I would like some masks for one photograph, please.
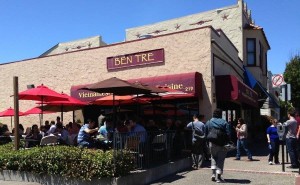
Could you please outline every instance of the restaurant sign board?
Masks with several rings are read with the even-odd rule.
[[[195,97],[199,97],[202,98],[202,76],[200,73],[196,72],[192,72],[188,73],[176,74],[151,77],[146,78],[132,79],[126,80],[131,83],[136,82],[140,82],[147,85],[152,86],[167,86],[172,89],[181,91],[189,94],[193,94]],[[82,89],[82,88],[86,86],[87,84],[83,85],[71,86],[71,96],[82,101],[86,102],[90,102],[95,100],[104,96],[111,95],[108,93],[99,93]]]
[[[110,57],[107,58],[107,70],[109,71],[133,68],[146,65],[156,65],[158,64],[163,65],[165,61],[164,58],[164,49],[159,49],[155,50],[147,51],[136,53],[128,54]]]

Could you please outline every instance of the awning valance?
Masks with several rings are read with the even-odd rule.
[[[267,98],[268,98],[271,103],[273,107],[280,107],[279,102],[264,88],[260,82],[258,82],[248,69],[244,66],[243,65],[244,71],[244,73],[245,83],[251,87],[251,88],[257,92],[259,101],[259,107],[261,107],[263,105]]]
[[[202,76],[200,73],[196,72],[190,72],[192,73],[188,73],[176,74],[142,78],[132,79],[126,80],[131,83],[138,82],[151,86],[166,86],[172,89],[184,92],[190,95],[194,95],[194,97],[198,97],[202,98]],[[99,93],[81,89],[83,87],[87,85],[77,85],[71,87],[71,96],[85,102],[88,102],[93,101],[104,96],[106,96],[110,94],[108,93]]]
[[[249,105],[253,107],[258,107],[258,98],[257,93],[245,84],[239,80],[234,76],[230,75],[223,75],[219,76],[216,76],[216,96],[218,101],[232,101],[241,104],[245,104]]]

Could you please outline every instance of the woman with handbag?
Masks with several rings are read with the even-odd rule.
[[[247,138],[248,134],[247,130],[247,126],[244,120],[245,119],[239,118],[238,120],[238,124],[236,128],[237,136],[237,152],[235,160],[240,160],[241,156],[241,149],[242,147],[245,151],[248,157],[249,162],[250,161],[253,161],[252,154],[248,147],[248,143]]]
[[[205,139],[204,140],[205,134],[205,125],[203,122],[199,121],[200,115],[195,115],[197,114],[193,115],[193,121],[189,123],[186,127],[190,129],[192,129],[192,151],[191,149],[193,163],[192,167],[193,169],[197,169],[200,168],[203,162],[204,145]],[[203,117],[202,115],[201,117]]]
[[[219,183],[225,182],[225,180],[221,177],[223,173],[224,164],[227,152],[227,150],[225,146],[228,142],[230,137],[230,127],[226,120],[222,119],[222,110],[220,109],[216,109],[213,113],[213,117],[206,123],[207,135],[207,140],[209,141],[209,145],[211,153],[211,165],[212,173],[211,180],[216,182]]]

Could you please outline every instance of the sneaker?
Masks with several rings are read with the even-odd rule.
[[[240,160],[240,158],[236,158],[233,160]]]
[[[192,165],[192,167],[195,171],[196,170],[199,168],[195,165]]]
[[[221,178],[217,178],[216,181],[218,183],[225,183],[226,182],[223,178],[219,177]]]
[[[275,165],[280,165],[281,163],[280,162],[276,162]]]
[[[248,158],[248,161],[254,161],[253,158]]]
[[[213,174],[211,177],[211,181],[216,181],[216,176]]]
[[[273,162],[271,161],[269,161],[269,165],[273,165]]]

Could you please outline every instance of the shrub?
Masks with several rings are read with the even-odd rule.
[[[115,177],[127,175],[131,171],[134,169],[134,163],[131,154],[125,151],[108,151],[104,152],[100,150],[83,149],[81,148],[65,146],[58,146],[36,147],[24,150],[14,151],[12,143],[0,146],[0,169],[25,171],[40,174],[49,174],[62,176],[66,178],[74,178],[82,180],[91,180],[92,178]]]

